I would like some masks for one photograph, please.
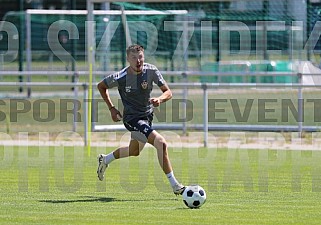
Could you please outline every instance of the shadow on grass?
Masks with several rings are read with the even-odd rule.
[[[174,200],[172,199],[119,199],[108,197],[102,197],[88,196],[84,196],[80,198],[82,199],[61,200],[39,200],[39,202],[46,203],[59,204],[68,203],[72,203],[91,202],[105,202],[103,203],[112,202],[134,202],[153,201],[159,201]]]
[[[72,203],[89,202],[109,202],[118,201],[114,198],[106,197],[97,197],[89,196],[85,196],[81,199],[65,200],[39,200],[39,202],[48,203],[56,204],[67,203]]]

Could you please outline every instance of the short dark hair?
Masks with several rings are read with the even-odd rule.
[[[133,44],[133,45],[128,46],[126,50],[127,55],[131,52],[132,52],[136,53],[141,51],[144,52],[144,50],[143,46],[137,44]]]

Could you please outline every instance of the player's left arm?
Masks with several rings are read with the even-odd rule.
[[[158,97],[151,98],[150,101],[153,105],[154,107],[158,107],[160,104],[169,100],[172,98],[172,93],[170,89],[167,84],[168,83],[164,83],[163,85],[159,87],[162,92],[162,94]]]

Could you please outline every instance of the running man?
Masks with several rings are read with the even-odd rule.
[[[98,89],[103,99],[106,103],[109,109],[113,121],[116,122],[122,120],[127,130],[131,132],[131,139],[128,146],[121,147],[106,155],[102,154],[98,154],[98,166],[97,173],[99,180],[103,181],[105,171],[111,162],[117,159],[132,156],[138,156],[147,142],[153,145],[156,149],[159,163],[163,171],[166,175],[172,187],[174,194],[178,195],[183,193],[185,186],[179,183],[175,177],[168,154],[168,146],[165,138],[152,128],[153,112],[153,107],[156,107],[172,98],[172,93],[158,69],[153,64],[144,63],[144,48],[139,45],[131,45],[126,49],[128,66],[118,72],[108,76],[98,83]],[[117,87],[124,107],[123,114],[115,107],[110,98],[108,89]],[[158,97],[151,97],[151,93],[153,88],[153,82],[157,85],[163,93]]]

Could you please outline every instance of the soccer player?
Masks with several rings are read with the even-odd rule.
[[[138,156],[147,142],[153,145],[157,150],[158,161],[163,171],[166,175],[172,187],[174,194],[182,194],[186,187],[178,182],[174,175],[168,153],[168,146],[166,141],[162,135],[152,128],[153,112],[153,107],[156,107],[172,98],[172,93],[158,69],[153,64],[144,63],[144,48],[139,45],[131,45],[126,49],[128,66],[118,72],[105,77],[97,86],[100,93],[107,105],[111,114],[112,120],[115,122],[122,120],[127,130],[131,132],[131,139],[128,146],[118,148],[114,151],[106,155],[102,154],[98,154],[98,167],[97,172],[99,180],[103,181],[105,171],[109,164],[116,159],[132,156]],[[110,98],[108,89],[117,87],[124,107],[123,114],[115,107]],[[151,97],[151,92],[153,88],[153,82],[157,85],[163,93],[158,97]]]

